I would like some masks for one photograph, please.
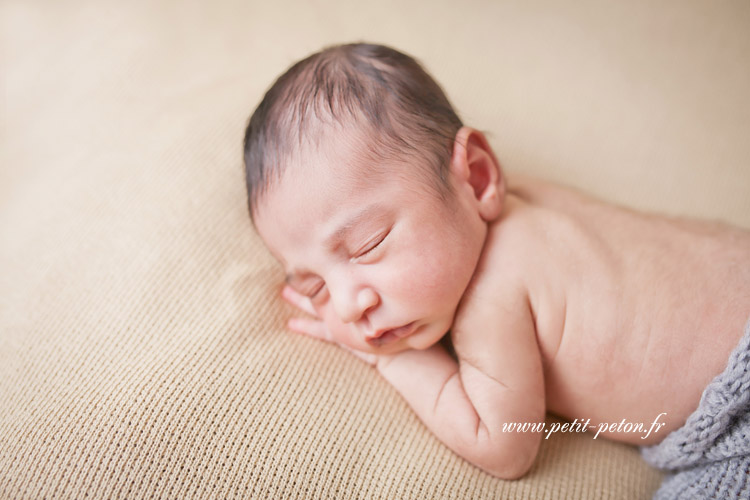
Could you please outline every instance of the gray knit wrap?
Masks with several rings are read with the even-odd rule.
[[[669,471],[653,498],[657,500],[680,499],[750,499],[750,319],[745,327],[743,337],[730,356],[726,369],[707,386],[702,395],[698,408],[687,420],[684,426],[672,432],[658,445],[641,448],[641,455],[652,466]]]

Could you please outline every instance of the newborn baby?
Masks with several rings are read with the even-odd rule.
[[[483,133],[463,125],[438,85],[412,58],[387,47],[357,44],[332,47],[298,62],[276,81],[252,116],[245,137],[245,163],[250,212],[257,231],[288,274],[282,296],[310,316],[289,320],[290,329],[342,345],[373,365],[399,391],[429,429],[456,453],[498,478],[518,478],[529,470],[544,434],[536,432],[504,432],[504,423],[542,422],[546,411],[583,422],[612,439],[639,445],[654,445],[685,424],[709,383],[724,370],[750,316],[750,233],[719,224],[647,215],[602,203],[573,191],[521,176],[507,177]],[[652,433],[632,433],[605,423],[623,421],[659,424]],[[452,350],[440,342],[449,331]]]

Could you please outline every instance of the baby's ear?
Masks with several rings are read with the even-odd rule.
[[[505,184],[500,165],[483,133],[470,127],[462,127],[456,134],[451,162],[451,169],[460,185],[459,189],[465,189],[466,193],[472,196],[481,217],[486,221],[491,221],[497,218],[501,213],[505,191]]]

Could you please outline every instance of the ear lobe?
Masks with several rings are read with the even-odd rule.
[[[455,139],[452,166],[459,182],[470,188],[480,216],[486,221],[492,221],[500,215],[502,208],[505,189],[504,180],[500,166],[488,142],[482,133],[469,127],[462,127],[458,132]]]

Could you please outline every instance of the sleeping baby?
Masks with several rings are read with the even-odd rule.
[[[308,315],[288,321],[291,330],[341,345],[374,366],[406,400],[427,427],[457,454],[496,477],[516,479],[530,470],[544,434],[537,432],[508,432],[508,423],[542,423],[546,411],[582,423],[601,436],[641,446],[643,456],[651,464],[671,471],[658,494],[666,496],[720,490],[739,497],[750,488],[749,419],[750,299],[750,232],[719,224],[650,215],[608,205],[568,189],[522,176],[507,177],[483,133],[462,123],[438,84],[409,56],[382,45],[355,44],[330,47],[293,65],[274,83],[250,119],[243,144],[250,213],[256,229],[287,275],[282,297]],[[615,422],[659,422],[655,429],[634,434]]]

